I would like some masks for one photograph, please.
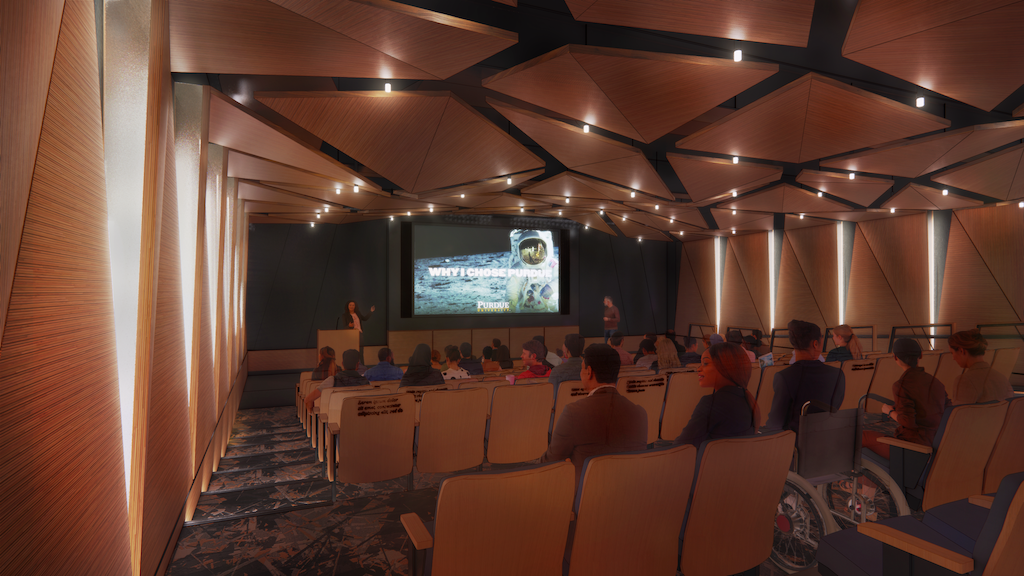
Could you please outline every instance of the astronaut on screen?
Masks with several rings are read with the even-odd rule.
[[[555,254],[551,231],[524,230],[514,229],[510,233],[509,277],[507,281],[507,296],[510,312],[558,312],[558,261]]]

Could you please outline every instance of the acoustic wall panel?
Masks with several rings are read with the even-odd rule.
[[[679,298],[676,310],[676,329],[678,334],[683,334],[689,324],[714,324],[716,319],[715,269],[714,244],[714,238],[684,243],[680,265]]]
[[[722,295],[721,330],[725,330],[729,327],[761,328],[763,331],[763,324],[754,304],[750,291],[745,278],[745,271],[741,268],[731,241],[726,243],[725,263],[722,284]],[[763,257],[767,258],[767,252]]]
[[[7,574],[130,574],[128,525],[111,284],[100,97],[93,3],[68,2],[64,9],[50,75],[15,270],[0,357],[0,474],[4,479],[4,505],[0,512],[0,565]],[[40,21],[28,20],[15,23],[29,28],[46,26]],[[69,426],[53,426],[56,417]],[[74,386],[63,385],[71,374]],[[55,354],[59,354],[59,370],[54,364]]]
[[[917,214],[908,216],[862,222],[858,224],[890,286],[910,324],[925,324],[929,322],[928,305],[928,259],[926,214]]]
[[[968,237],[985,262],[989,270],[1016,311],[1017,316],[1024,319],[1024,264],[1024,218],[1021,209],[1014,205],[998,207],[993,206],[975,209],[954,211],[954,219],[962,225]]]
[[[828,327],[839,325],[838,316],[838,272],[837,231],[835,225],[825,225],[795,230],[787,230],[786,235],[793,249],[820,311]]]
[[[797,319],[817,324],[824,331],[826,324],[814,294],[807,280],[807,276],[817,272],[803,269],[787,233],[783,238],[783,245],[780,263],[779,283],[777,292],[776,317],[777,327],[785,327],[790,320]]]
[[[950,227],[941,297],[938,308],[937,322],[956,322],[958,330],[968,329],[980,324],[1020,322],[1019,318],[1007,298],[1007,294],[996,281],[988,267],[957,218],[953,218]]]
[[[729,245],[734,254],[747,288],[756,310],[763,331],[768,334],[771,328],[770,307],[768,240],[768,232],[743,235],[729,238]]]
[[[903,325],[909,322],[876,258],[875,254],[858,224],[854,234],[854,241],[845,315],[846,323],[852,326],[862,326],[873,325],[877,326],[878,334],[888,333],[892,325]]]

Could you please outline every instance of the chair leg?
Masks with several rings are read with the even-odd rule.
[[[425,569],[425,552],[421,553],[417,551],[411,539],[408,540],[407,558],[410,576],[419,576],[423,574]]]

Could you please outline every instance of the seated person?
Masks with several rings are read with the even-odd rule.
[[[556,391],[559,384],[564,381],[580,380],[580,372],[582,365],[582,360],[581,355],[583,351],[585,339],[580,334],[567,334],[564,340],[563,347],[564,359],[561,364],[552,369],[547,380],[554,385]]]
[[[677,356],[682,356],[685,352],[685,347],[677,341],[676,337],[677,335],[673,329],[667,329],[665,333],[665,338],[671,341],[676,348],[677,352]]]
[[[702,355],[697,353],[698,342],[697,338],[689,336],[682,336],[683,341],[684,353],[679,356],[680,364],[684,366],[691,364],[697,364],[702,363]]]
[[[953,405],[971,404],[1011,398],[1015,395],[1006,376],[992,369],[988,362],[983,361],[987,345],[978,328],[967,331],[958,332],[947,338],[952,356],[958,365],[965,369],[953,384]]]
[[[493,348],[489,346],[485,346],[482,351],[483,360],[480,362],[484,372],[497,372],[502,369],[497,361],[492,360],[493,352]]]
[[[523,372],[515,376],[515,380],[546,377],[550,375],[551,369],[542,362],[546,356],[547,352],[545,345],[535,340],[528,340],[521,345],[523,349],[521,356],[524,365],[527,369]]]
[[[638,352],[634,355],[633,360],[633,365],[639,364],[639,360],[643,358],[644,352],[642,349],[638,349]],[[647,333],[643,336],[645,340],[650,340],[652,348],[657,339],[656,335],[652,333]]]
[[[557,367],[562,362],[562,358],[554,349],[548,349],[544,360],[547,365],[551,368]],[[533,336],[533,339],[538,341],[542,344],[544,344],[547,350],[545,339],[543,335]]]
[[[498,362],[500,369],[505,370],[513,368],[513,364],[508,346],[503,345],[499,339],[495,338],[493,341],[494,355],[494,359]]]
[[[409,359],[409,365],[401,379],[399,387],[414,386],[437,385],[445,384],[440,371],[431,366],[431,350],[427,344],[418,344],[414,350],[413,354]]]
[[[319,350],[318,357],[318,363],[317,367],[313,369],[311,379],[321,381],[333,375],[337,372],[336,359],[335,351],[332,347],[326,346]]]
[[[843,403],[845,392],[845,376],[839,368],[826,365],[819,361],[823,344],[821,329],[815,324],[794,319],[788,324],[789,338],[794,350],[794,361],[793,365],[777,373],[773,380],[774,397],[766,428],[770,430],[792,430],[798,433],[800,412],[804,404],[810,400],[817,400],[838,410]],[[820,411],[812,408],[812,412]]]
[[[726,343],[713,346],[702,354],[698,380],[700,387],[715,389],[713,393],[702,397],[683,431],[675,440],[675,444],[691,444],[698,447],[706,440],[752,435],[756,433],[760,418],[758,407],[752,394],[747,389],[752,370],[744,350],[734,344]]]
[[[440,370],[441,368],[441,362],[443,358],[441,354],[438,350],[434,349],[435,350],[431,350],[430,359],[431,367]]]
[[[896,362],[905,372],[892,386],[894,405],[883,404],[882,412],[899,424],[895,434],[896,438],[910,442],[931,446],[940,423],[945,409],[950,403],[942,383],[919,367],[918,363],[922,356],[922,349],[915,339],[900,338],[893,343],[893,350]],[[862,433],[864,447],[885,458],[889,459],[889,445],[880,443],[876,440],[883,434],[867,430]]]
[[[400,380],[404,374],[400,367],[394,366],[394,360],[392,351],[385,347],[378,350],[378,364],[366,370],[364,375],[367,380],[372,382],[379,381]]]
[[[832,334],[833,340],[836,347],[828,352],[826,359],[827,362],[852,360],[860,360],[864,357],[862,348],[858,339],[849,325],[843,324],[833,329]]]
[[[652,364],[658,359],[654,340],[646,338],[640,342],[638,353],[640,354],[640,358],[635,361],[635,365],[645,368],[650,369]]]
[[[322,394],[322,390],[334,387],[348,387],[371,386],[370,382],[356,371],[359,362],[360,354],[358,350],[351,349],[345,351],[342,356],[342,364],[343,370],[326,379],[313,391],[306,397],[305,402],[307,410],[312,410],[315,400],[319,398]]]
[[[656,371],[656,373],[663,369],[680,368],[681,364],[676,352],[675,344],[666,338],[660,338],[655,345],[656,351],[656,359],[651,365],[651,369]]]
[[[459,347],[461,358],[459,366],[465,370],[471,375],[482,375],[484,372],[481,361],[472,356],[472,349],[471,344],[467,342],[463,342]]]
[[[617,392],[616,387],[620,364],[618,354],[607,344],[591,344],[583,353],[580,378],[583,386],[589,393],[587,397],[566,406],[554,427],[548,449],[541,459],[542,462],[561,461],[569,457],[575,468],[577,486],[584,461],[589,457],[603,454],[644,450],[647,445],[647,414],[643,408],[634,404]]]
[[[750,351],[745,343],[744,338],[739,330],[730,330],[726,336],[726,341],[739,346],[747,352],[746,356],[750,362],[756,362],[757,358],[755,354],[751,351]]]
[[[616,330],[611,335],[608,343],[620,356],[621,365],[632,365],[633,363],[632,357],[624,349],[622,345],[624,338],[624,334],[620,331]]]
[[[445,353],[447,360],[447,369],[442,372],[442,376],[445,380],[466,379],[470,379],[470,374],[464,369],[460,367],[460,362],[462,358],[459,348],[453,345],[450,345],[445,347]]]
[[[742,346],[747,353],[748,358],[752,363],[757,361],[758,356],[757,352],[760,347],[760,341],[753,335],[743,336],[743,342]]]

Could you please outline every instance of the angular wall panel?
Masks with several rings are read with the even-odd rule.
[[[715,269],[714,243],[717,239],[707,239],[683,244],[683,254],[680,267],[679,300],[677,307],[677,333],[684,334],[688,324],[713,324],[716,318]]]
[[[908,216],[862,222],[858,224],[879,265],[910,324],[925,324],[929,323],[928,304],[928,267],[927,226],[925,213]],[[858,288],[851,282],[851,294]]]
[[[937,322],[955,322],[958,330],[970,329],[980,324],[1020,322],[1019,318],[1007,298],[1006,294],[996,280],[957,218],[953,218],[950,227],[941,297]]]
[[[784,238],[780,263],[779,282],[777,294],[776,315],[777,328],[786,326],[790,320],[797,319],[817,324],[823,331],[826,326],[824,318],[815,299],[815,295],[807,281],[807,275],[815,272],[803,270],[787,234]]]
[[[891,325],[901,325],[909,323],[903,310],[881,268],[876,259],[875,254],[858,225],[854,235],[854,242],[845,315],[846,323],[852,326],[860,326],[875,325],[878,330],[877,334],[888,334]]]
[[[757,328],[764,330],[764,326],[754,304],[745,276],[746,271],[742,270],[731,241],[726,244],[725,263],[722,284],[722,295],[721,330],[727,330],[728,327]]]
[[[793,249],[815,298],[819,311],[829,327],[838,325],[838,270],[837,233],[835,225],[824,225],[796,230],[787,230],[786,235]]]
[[[953,221],[959,221],[973,245],[977,250],[1020,318],[1024,319],[1024,248],[1024,220],[1021,209],[1015,205],[992,207],[955,211]]]
[[[740,236],[730,237],[729,244],[735,255],[737,262],[742,273],[762,326],[765,333],[769,333],[771,327],[770,308],[768,237],[772,232],[761,234],[749,234]]]

